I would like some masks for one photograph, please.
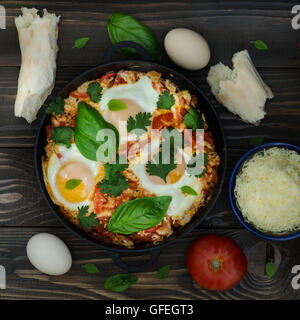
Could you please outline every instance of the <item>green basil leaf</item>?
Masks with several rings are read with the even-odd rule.
[[[83,37],[85,38],[80,38],[75,40],[74,45],[72,48],[81,48],[85,47],[85,46],[90,39],[89,37]]]
[[[195,196],[199,194],[194,190],[194,189],[189,186],[185,185],[187,186],[183,186],[180,188],[182,192],[190,195],[195,195]]]
[[[123,292],[127,289],[139,279],[135,276],[131,274],[117,274],[108,278],[107,278],[104,284],[104,288],[115,292]]]
[[[258,137],[254,137],[250,139],[250,144],[254,146],[258,146],[258,145],[262,144],[262,143],[264,140],[264,138]]]
[[[156,38],[149,28],[133,17],[124,13],[120,12],[112,14],[109,18],[109,21],[107,25],[109,36],[113,44],[123,41],[132,41],[137,43],[143,46],[149,53],[153,59],[159,59],[161,55],[160,48]],[[141,54],[136,50],[132,48],[121,48],[119,51],[127,55],[135,57],[141,57]]]
[[[170,268],[170,265],[169,264],[159,269],[157,273],[157,278],[160,279],[164,279],[168,276]]]
[[[67,181],[65,185],[66,188],[70,190],[74,189],[75,188],[80,185],[80,183],[83,181],[80,179],[71,179]]]
[[[257,40],[253,42],[256,49],[261,50],[267,50],[269,49],[267,45],[264,41],[260,40]]]
[[[269,279],[271,279],[275,273],[275,266],[274,262],[270,262],[266,263],[266,273]]]
[[[107,104],[110,111],[118,111],[123,110],[128,108],[126,104],[119,100],[115,99],[111,99],[108,103],[109,104]]]
[[[108,228],[110,232],[122,234],[126,235],[138,232],[155,226],[161,222],[164,217],[166,213],[172,198],[171,196],[162,196],[158,197],[147,197],[134,199],[124,203],[119,206],[115,211],[109,221]]]
[[[104,141],[97,141],[96,138],[97,134],[100,129],[111,129],[115,132],[116,136],[116,147],[118,150],[119,140],[119,133],[117,129],[111,124],[103,119],[103,118],[99,112],[88,104],[82,101],[78,102],[78,111],[76,120],[75,137],[75,142],[78,149],[83,156],[90,160],[97,161],[96,156],[97,149]]]
[[[97,266],[91,263],[87,263],[89,264],[85,264],[84,267],[86,272],[90,274],[95,274],[100,272]]]

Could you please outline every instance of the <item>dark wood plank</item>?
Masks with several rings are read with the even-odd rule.
[[[284,141],[300,145],[300,77],[299,72],[300,64],[297,32],[291,28],[291,8],[298,3],[291,1],[222,1],[212,0],[193,2],[176,0],[159,2],[130,0],[122,3],[118,0],[106,1],[85,0],[80,2],[68,1],[52,2],[48,0],[26,2],[9,0],[1,3],[7,9],[7,30],[0,30],[0,109],[2,116],[0,120],[0,265],[7,267],[7,290],[0,290],[0,299],[156,299],[280,299],[300,299],[299,291],[291,288],[291,267],[299,262],[300,238],[282,243],[271,243],[275,250],[276,275],[270,280],[264,275],[266,248],[266,242],[243,230],[234,217],[229,207],[227,196],[228,177],[235,163],[243,153],[251,147],[249,142],[252,137],[262,137],[267,141]],[[245,124],[217,103],[210,91],[205,79],[208,69],[197,72],[181,71],[199,86],[213,103],[222,120],[229,148],[229,161],[226,183],[215,208],[198,229],[176,243],[164,249],[156,264],[145,272],[139,274],[139,282],[122,295],[104,290],[103,283],[106,277],[121,271],[112,261],[106,251],[96,248],[81,240],[62,227],[51,213],[42,199],[34,176],[33,159],[33,147],[37,126],[41,116],[30,126],[24,120],[12,116],[20,62],[20,55],[14,19],[19,13],[22,5],[48,9],[61,15],[57,80],[52,96],[77,75],[91,67],[100,63],[105,52],[110,46],[106,26],[109,15],[114,12],[123,11],[134,15],[154,31],[162,47],[163,39],[167,31],[175,27],[187,27],[198,31],[206,37],[212,48],[212,64],[221,61],[228,64],[234,51],[247,48],[264,79],[275,93],[275,98],[267,104],[267,118],[257,127]],[[239,285],[227,292],[210,292],[200,288],[190,278],[185,263],[185,256],[189,246],[199,235],[208,232],[217,232],[231,237],[236,240],[248,257],[249,266],[247,275]],[[55,277],[44,275],[33,268],[26,257],[26,244],[29,237],[38,232],[49,232],[60,236],[71,249],[74,261],[71,271],[65,276]],[[170,276],[164,281],[156,280],[156,270],[167,263],[171,264]],[[90,36],[91,40],[85,49],[79,50],[71,49],[74,40],[82,36]],[[97,264],[100,269],[100,275],[87,275],[81,266],[89,262]],[[256,51],[248,41],[262,39],[270,46],[270,51]],[[138,264],[147,260],[148,256],[127,255],[123,258],[127,263]],[[162,63],[174,67],[163,51]]]
[[[123,271],[113,263],[107,252],[92,246],[63,229],[50,229],[52,233],[62,238],[70,248],[73,258],[73,265],[68,274],[61,276],[48,276],[41,273],[32,267],[26,256],[26,243],[31,236],[38,232],[49,232],[49,229],[25,228],[1,228],[0,237],[0,264],[6,268],[7,274],[7,290],[0,290],[0,299],[137,299],[247,299],[300,299],[300,292],[291,287],[292,276],[291,271],[293,265],[299,263],[299,252],[300,238],[290,243],[272,243],[275,250],[275,262],[277,266],[276,274],[270,279],[264,274],[266,243],[262,240],[253,236],[245,230],[217,230],[216,232],[233,238],[244,251],[249,260],[248,271],[241,283],[231,290],[224,292],[207,291],[193,282],[187,270],[185,262],[185,255],[190,244],[200,235],[209,232],[201,230],[195,231],[171,246],[165,248],[157,261],[149,270],[137,274],[139,281],[123,293],[116,293],[105,290],[102,285],[107,277]],[[130,254],[122,259],[129,264],[139,264],[146,261],[148,256],[144,254],[140,256]],[[168,277],[164,281],[156,279],[156,273],[158,269],[167,264],[171,264],[171,270]],[[81,266],[87,263],[94,263],[100,268],[100,274],[88,275]]]
[[[43,199],[36,181],[34,169],[33,156],[33,149],[8,149],[0,148],[0,227],[9,226],[39,226],[56,227],[61,225],[50,211]],[[224,190],[211,214],[207,218],[201,225],[201,227],[230,228],[236,228],[240,227],[233,214],[230,209],[227,197],[227,185],[230,173],[235,163],[238,159],[243,149],[233,149],[229,165],[228,173]]]
[[[279,2],[211,1],[200,2],[170,1],[149,2],[133,1],[119,3],[108,1],[87,1],[83,2],[66,1],[60,2],[42,1],[31,1],[30,6],[41,9],[45,7],[61,16],[59,42],[60,48],[58,62],[58,66],[93,66],[100,63],[104,53],[110,46],[110,41],[106,29],[107,22],[110,14],[115,12],[122,11],[132,14],[152,29],[156,35],[162,47],[165,34],[171,29],[177,27],[185,27],[193,29],[203,34],[210,43],[212,51],[212,58],[211,63],[222,61],[229,63],[233,53],[244,48],[249,49],[251,54],[256,53],[255,60],[256,65],[266,67],[300,67],[300,62],[297,45],[298,41],[297,31],[293,30],[291,26],[291,8],[297,3],[291,1]],[[25,1],[4,1],[7,14],[7,29],[0,32],[1,47],[6,49],[0,51],[0,66],[20,66],[20,55],[14,19],[20,12],[20,7],[30,5]],[[90,36],[92,38],[87,47],[80,51],[72,48],[75,38]],[[270,51],[256,52],[250,41],[261,39],[270,45]]]
[[[299,124],[300,120],[300,75],[299,70],[285,69],[269,69],[261,68],[259,70],[262,76],[274,92],[275,98],[268,102],[266,106],[267,114],[260,126],[254,126],[244,123],[236,116],[229,112],[217,102],[211,93],[208,85],[206,81],[207,69],[199,72],[184,72],[188,77],[203,90],[215,107],[221,118],[226,135],[227,142],[229,146],[243,146],[248,147],[251,138],[257,136],[261,136],[267,141],[284,141],[296,144],[300,144],[300,128]],[[3,116],[0,123],[0,147],[33,147],[37,127],[44,109],[40,111],[38,119],[31,125],[27,124],[24,119],[14,117],[14,102],[17,89],[18,68],[12,67],[0,67],[0,109]],[[57,73],[57,78],[56,85],[51,97],[47,101],[76,76],[86,70],[85,66],[79,68],[59,67]]]

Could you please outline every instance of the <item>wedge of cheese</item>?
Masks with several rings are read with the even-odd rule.
[[[19,41],[21,51],[22,59],[21,67],[18,82],[18,90],[15,105],[15,116],[24,118],[30,123],[35,120],[38,111],[52,90],[54,86],[56,70],[56,58],[58,49],[57,42],[59,17],[54,14],[49,14],[45,8],[43,18],[37,14],[38,10],[34,8],[30,9],[26,8],[22,8],[22,15],[15,18],[15,23],[18,31]]]
[[[264,82],[253,64],[251,59],[247,50],[243,50],[234,54],[232,59],[233,65],[233,70],[221,63],[221,62],[210,68],[207,79],[212,91],[218,101],[222,104],[230,111],[239,116],[246,122],[254,124],[258,124],[260,120],[264,118],[265,114],[265,109],[264,107],[267,99],[273,98],[274,96],[271,90]]]

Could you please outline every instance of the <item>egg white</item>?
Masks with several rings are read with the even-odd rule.
[[[77,208],[81,206],[88,205],[91,207],[91,202],[89,197],[85,200],[81,202],[76,203],[72,203],[66,200],[60,193],[57,187],[56,182],[56,176],[60,168],[64,165],[71,162],[79,162],[89,167],[95,179],[99,172],[99,163],[90,160],[82,156],[75,144],[72,144],[70,148],[67,148],[61,145],[58,146],[58,152],[63,156],[60,158],[57,157],[56,153],[53,153],[50,158],[48,164],[47,175],[47,179],[53,195],[55,202],[59,204],[72,211],[77,210]]]
[[[194,176],[188,174],[186,170],[178,181],[172,184],[165,184],[165,185],[153,183],[154,182],[149,179],[149,175],[147,174],[145,164],[148,162],[144,160],[148,157],[149,152],[147,145],[141,153],[140,158],[135,160],[134,162],[130,164],[130,168],[134,173],[140,180],[140,184],[146,189],[150,192],[155,194],[158,196],[172,196],[172,200],[166,213],[175,221],[180,220],[183,224],[186,219],[187,221],[191,218],[184,212],[191,207],[196,197],[193,195],[184,194],[180,188],[186,185],[192,187],[200,196],[202,191],[203,186],[200,180]],[[182,154],[186,164],[192,158],[185,153],[181,148],[177,150]]]
[[[109,101],[113,99],[130,99],[140,106],[143,112],[147,112],[151,113],[155,110],[159,95],[157,91],[153,89],[151,80],[148,76],[144,76],[133,84],[123,84],[116,87],[109,88],[103,90],[103,94],[100,103],[100,111],[104,119],[108,121],[108,112],[115,112],[117,117],[117,111],[110,111],[108,107]]]

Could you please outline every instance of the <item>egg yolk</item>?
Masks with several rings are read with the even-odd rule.
[[[143,112],[143,110],[137,103],[130,99],[124,98],[120,99],[117,100],[119,100],[125,104],[126,104],[127,108],[119,111],[116,111],[108,112],[108,121],[113,124],[116,128],[119,128],[119,122],[122,121],[127,121],[130,116],[134,117],[137,113],[142,112]]]
[[[58,190],[63,198],[68,201],[72,203],[78,203],[84,201],[89,195],[93,189],[94,183],[94,178],[92,173],[88,166],[82,163],[78,162],[72,162],[66,164],[61,167],[57,173],[56,178],[56,183]],[[66,187],[66,182],[72,179],[77,179],[81,180],[80,184],[71,190]]]

